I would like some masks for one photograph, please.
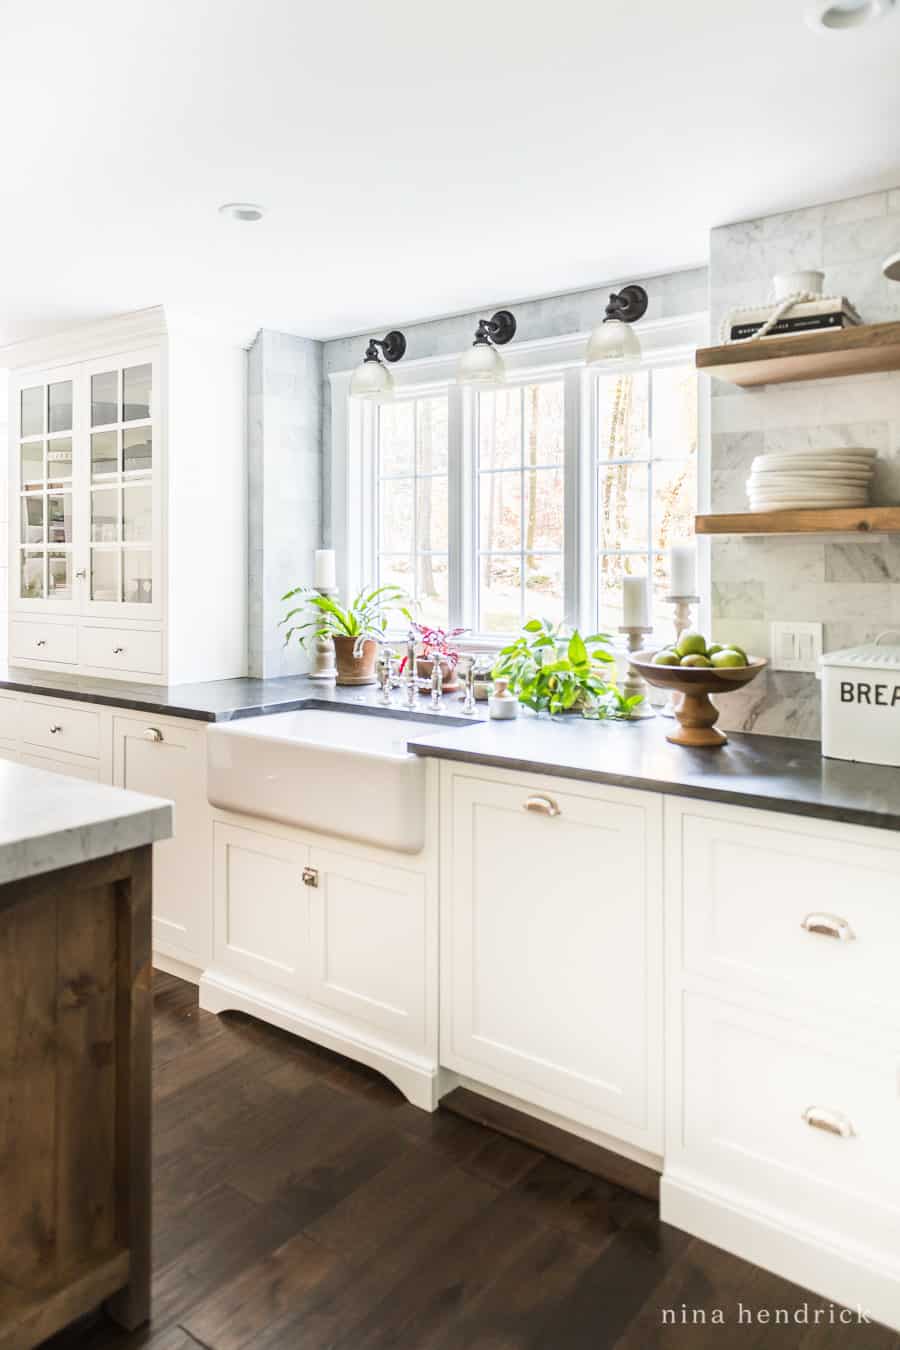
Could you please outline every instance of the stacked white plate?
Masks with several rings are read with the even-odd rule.
[[[804,449],[765,454],[754,459],[747,488],[751,511],[758,512],[791,509],[864,506],[868,504],[870,487],[877,451],[864,448],[841,448],[829,450]]]

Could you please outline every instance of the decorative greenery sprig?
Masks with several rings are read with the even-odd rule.
[[[567,638],[561,633],[561,627],[546,620],[530,619],[516,640],[501,650],[493,670],[494,677],[506,677],[519,702],[537,712],[546,711],[553,715],[569,712],[588,702],[593,703],[599,716],[629,717],[641,699],[640,695],[624,697],[614,683],[603,678],[602,667],[615,664],[615,655],[604,645],[613,642],[610,635],[599,632],[583,638],[577,629]]]
[[[279,627],[288,624],[297,616],[309,615],[310,606],[315,612],[314,616],[289,626],[285,636],[285,646],[296,633],[298,642],[304,645],[312,638],[343,636],[360,640],[379,639],[387,629],[389,612],[398,612],[411,621],[407,595],[400,587],[388,585],[377,588],[362,590],[346,608],[310,586],[300,586],[289,591],[281,598],[285,603],[298,596],[303,596],[303,602],[292,608],[279,622]]]

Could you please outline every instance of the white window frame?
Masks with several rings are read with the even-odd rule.
[[[593,632],[598,600],[596,471],[597,409],[593,392],[595,375],[693,362],[695,350],[708,340],[708,316],[705,312],[640,322],[641,359],[585,368],[586,332],[516,343],[503,350],[509,383],[523,384],[535,379],[563,378],[565,404],[565,469],[564,584],[566,624]],[[477,487],[474,469],[476,419],[472,402],[476,391],[456,384],[458,354],[405,361],[391,368],[399,396],[448,395],[449,484],[448,554],[461,562],[449,571],[449,626],[470,627],[477,610],[477,562],[473,535]],[[366,504],[375,501],[375,456],[366,449],[372,445],[375,403],[349,399],[351,370],[331,373],[331,481],[330,544],[337,552],[338,582],[342,595],[354,594],[374,576],[377,535],[373,513]],[[703,513],[709,505],[709,380],[699,376],[698,415],[697,511]],[[709,627],[709,544],[702,536],[697,538],[699,610],[697,621],[703,630]],[[485,649],[498,648],[507,640],[501,635],[472,632],[463,644]]]

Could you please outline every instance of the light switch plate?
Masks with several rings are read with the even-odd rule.
[[[817,622],[772,622],[770,637],[771,669],[776,670],[817,673],[819,660],[822,654],[822,624]]]

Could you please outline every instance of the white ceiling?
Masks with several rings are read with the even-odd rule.
[[[900,12],[869,29],[819,36],[802,23],[803,0],[453,0],[83,0],[0,0],[0,222],[0,344],[89,319],[160,303],[193,309],[212,318],[324,337],[637,275],[694,265],[706,259],[708,229],[716,224],[900,183]],[[220,202],[254,200],[268,207],[264,222],[242,226],[217,215]]]

